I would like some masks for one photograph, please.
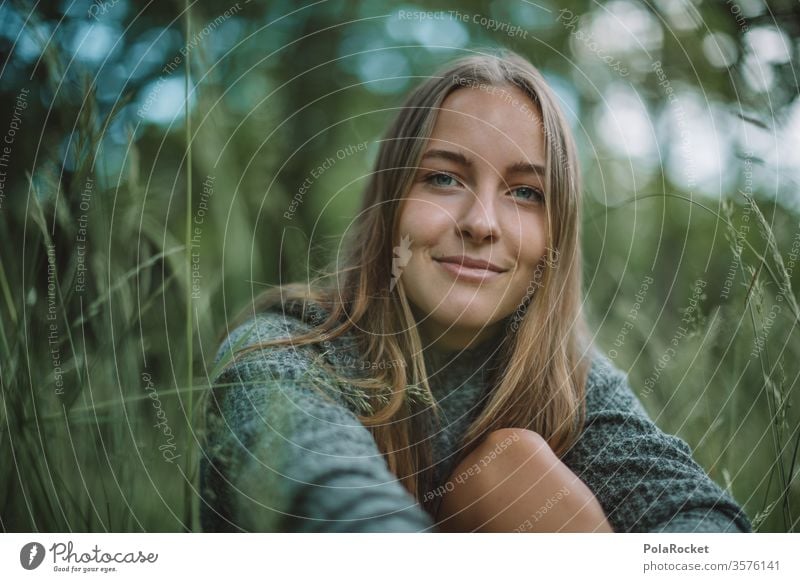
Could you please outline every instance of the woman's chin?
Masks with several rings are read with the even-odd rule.
[[[452,325],[462,328],[473,329],[478,331],[482,328],[490,325],[501,318],[499,312],[497,312],[497,304],[496,300],[492,302],[472,300],[473,301],[458,301],[445,298],[434,316],[437,321],[444,322],[448,322],[448,326]],[[442,309],[446,303],[446,309]]]

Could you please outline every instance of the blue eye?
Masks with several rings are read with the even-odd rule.
[[[528,187],[520,187],[512,190],[512,192],[522,192],[525,200],[541,202],[545,201],[544,200],[544,194],[539,190],[534,188]]]
[[[427,177],[426,181],[427,181],[434,186],[439,187],[452,187],[457,185],[458,183],[456,179],[449,175],[444,173],[436,173]]]

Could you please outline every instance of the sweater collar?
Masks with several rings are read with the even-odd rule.
[[[505,333],[502,331],[493,337],[463,349],[447,350],[431,346],[423,347],[423,356],[425,361],[428,380],[433,390],[440,390],[444,387],[456,388],[462,384],[478,382],[484,384],[488,379],[490,373],[498,364],[503,347]]]
[[[463,349],[444,349],[431,345],[423,347],[423,356],[429,381],[432,387],[444,384],[451,385],[455,379],[457,384],[466,381],[485,380],[490,370],[497,364],[506,334],[506,326],[501,326],[501,331],[493,337]],[[313,302],[285,301],[282,308],[277,305],[277,309],[298,317],[307,324],[320,324],[329,314],[328,310]],[[337,349],[329,350],[329,357],[332,362],[340,366],[359,357],[354,329],[351,329],[333,342]]]

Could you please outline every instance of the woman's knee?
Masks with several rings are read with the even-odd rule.
[[[534,431],[520,428],[504,428],[493,431],[459,464],[454,473],[457,483],[465,486],[469,481],[469,488],[475,490],[491,490],[521,470],[529,474],[543,474],[560,462],[543,437]],[[465,479],[459,479],[463,475]]]
[[[538,432],[523,428],[503,428],[492,431],[488,434],[478,448],[487,448],[508,447],[512,444],[521,442],[523,447],[538,449],[543,446],[548,447],[545,439]]]
[[[559,460],[558,459],[544,438],[536,432],[528,429],[520,428],[502,428],[489,433],[483,442],[476,449],[476,456],[480,456],[483,468],[489,469],[492,464],[498,469],[507,470],[509,465],[518,466],[531,463],[540,464],[551,464]]]
[[[537,476],[531,482],[536,482],[539,476],[548,473],[558,460],[543,437],[534,431],[518,428],[503,428],[492,432],[458,464],[448,480],[450,487],[444,497],[440,511],[440,518],[459,513],[448,527],[457,528],[471,522],[472,514],[483,514],[486,504],[491,504],[490,498],[496,494],[501,493],[516,480],[533,475]]]

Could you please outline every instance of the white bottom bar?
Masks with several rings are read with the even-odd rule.
[[[0,537],[0,580],[171,580],[214,581],[314,579],[328,581],[396,581],[400,582],[442,580],[597,580],[712,580],[800,580],[799,534],[319,534],[5,534]]]

